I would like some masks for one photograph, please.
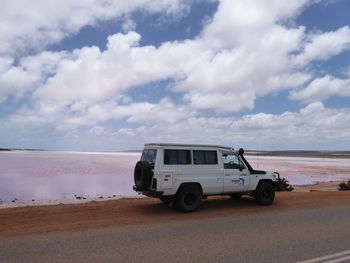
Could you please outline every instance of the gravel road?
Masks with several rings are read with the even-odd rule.
[[[350,249],[350,203],[326,205],[321,204],[310,207],[286,207],[280,210],[275,209],[263,211],[258,208],[256,212],[242,213],[238,212],[225,215],[209,217],[187,217],[171,221],[139,223],[131,225],[125,225],[69,231],[44,233],[0,238],[0,262],[147,262],[296,262],[340,252]]]

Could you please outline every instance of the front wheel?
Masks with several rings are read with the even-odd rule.
[[[273,187],[270,183],[266,182],[261,182],[263,183],[259,183],[255,193],[255,198],[256,202],[260,205],[271,205],[274,200],[275,196],[275,192]]]
[[[181,188],[177,194],[176,199],[176,206],[180,211],[187,212],[192,212],[196,211],[199,207],[201,202],[201,196],[200,189],[196,186],[185,186]]]

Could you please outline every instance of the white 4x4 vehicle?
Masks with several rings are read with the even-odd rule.
[[[237,152],[233,148],[221,146],[209,145],[162,144],[160,143],[145,144],[140,161],[136,164],[134,172],[134,178],[135,184],[132,188],[139,193],[151,197],[155,197],[170,205],[174,204],[181,211],[189,212],[197,210],[202,199],[210,195],[229,195],[234,198],[239,198],[242,194],[247,194],[254,197],[256,201],[259,205],[269,205],[274,201],[275,193],[275,186],[278,180],[279,174],[274,172],[254,170],[243,156],[244,152],[242,148]]]

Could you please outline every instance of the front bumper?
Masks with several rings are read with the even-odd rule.
[[[155,197],[157,198],[162,197],[164,192],[162,191],[158,191],[151,189],[145,189],[147,190],[138,189],[134,184],[133,189],[133,190],[146,196],[151,197]]]

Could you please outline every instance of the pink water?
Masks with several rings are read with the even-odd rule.
[[[344,180],[350,179],[350,159],[322,158],[287,157],[260,157],[248,156],[247,158],[253,167],[257,169],[268,170],[279,172],[281,176],[286,178],[292,185],[302,185],[313,184],[317,182],[344,181]]]
[[[15,199],[27,201],[36,200],[57,200],[74,198],[74,195],[84,197],[133,196],[138,195],[132,190],[133,180],[133,169],[135,164],[140,158],[140,153],[85,153],[51,152],[10,152],[6,153],[0,153],[0,199],[5,202],[11,201]]]
[[[92,153],[58,152],[0,152],[0,203],[27,201],[73,199],[77,196],[95,198],[102,197],[138,196],[132,189],[134,164],[140,159],[140,153]],[[247,156],[248,159],[255,168],[277,171],[292,184],[298,185],[309,184],[319,181],[333,181],[350,179],[350,159],[304,158],[278,157],[259,157]]]

